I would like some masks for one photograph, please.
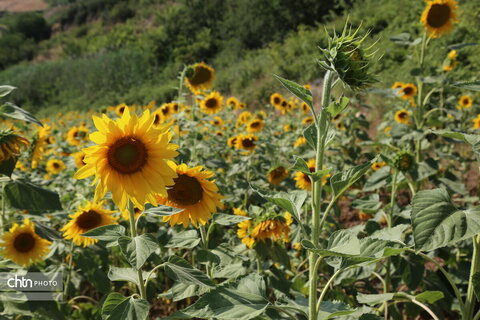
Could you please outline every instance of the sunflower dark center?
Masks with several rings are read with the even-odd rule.
[[[279,178],[283,176],[285,171],[284,167],[279,167],[275,169],[272,172],[272,176],[275,178]]]
[[[34,248],[35,244],[35,240],[34,236],[30,233],[22,233],[17,236],[14,241],[13,245],[18,252],[24,253],[28,252]]]
[[[211,71],[208,69],[201,66],[197,66],[192,77],[188,79],[191,85],[200,85],[207,82],[211,79],[212,75]]]
[[[97,227],[101,223],[102,219],[101,215],[97,212],[92,210],[88,210],[90,211],[83,212],[77,219],[76,223],[78,227],[84,230],[89,230]]]
[[[404,94],[407,95],[411,95],[413,92],[413,88],[411,87],[405,87],[403,90]]]
[[[56,169],[59,169],[60,167],[59,163],[55,163],[57,162],[53,163],[53,167]]]
[[[121,107],[118,109],[120,114],[123,114],[125,109],[125,107]]]
[[[118,140],[108,148],[107,156],[109,165],[118,172],[125,174],[132,174],[141,170],[146,163],[148,154],[145,146],[142,141],[134,137],[125,137]]]
[[[258,128],[260,126],[260,122],[258,121],[254,121],[256,122],[252,122],[250,125],[250,127],[254,128]]]
[[[217,107],[217,100],[213,98],[210,98],[205,101],[205,104],[207,108],[211,108],[212,109]]]
[[[450,17],[450,10],[451,12],[449,5],[445,4],[434,4],[431,8],[428,13],[427,20],[428,25],[434,28],[439,28],[445,25],[448,21]]]
[[[407,117],[407,113],[406,112],[403,112],[399,113],[399,118],[402,119],[406,118]]]
[[[184,205],[192,205],[196,204],[202,200],[203,194],[203,189],[200,183],[196,178],[185,175],[179,175],[179,177],[174,180],[175,184],[172,188],[167,190],[168,195],[169,199],[179,204]]]
[[[247,138],[242,140],[242,143],[245,148],[251,148],[255,146],[254,139]]]
[[[463,104],[465,105],[469,104],[469,99],[468,98],[464,98],[463,100]]]
[[[160,116],[157,114],[155,114],[154,123],[155,125],[159,124],[160,120]]]
[[[169,108],[167,107],[165,107],[161,109],[161,111],[164,115],[168,115],[169,112]]]
[[[273,101],[275,105],[276,103],[276,105],[280,104],[281,100],[280,97],[274,97]]]

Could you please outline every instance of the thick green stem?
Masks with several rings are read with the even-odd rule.
[[[135,220],[135,214],[133,202],[129,201],[127,206],[129,214],[129,218],[130,228],[131,237],[133,238],[137,236],[137,232]],[[140,295],[142,299],[146,299],[146,289],[145,284],[143,279],[142,270],[138,268],[137,272],[138,276],[139,289]]]
[[[64,290],[63,294],[64,298],[66,297],[68,292],[68,288],[71,278],[73,263],[74,244],[73,241],[71,241],[69,249],[70,258],[68,264],[67,276],[66,281],[64,285]]]
[[[316,155],[316,171],[322,170],[324,158],[325,140],[328,131],[327,124],[327,118],[326,109],[330,101],[330,94],[332,85],[333,75],[330,71],[327,71],[325,75],[323,86],[322,102],[319,119],[316,123],[317,136]],[[320,220],[322,185],[321,179],[319,179],[313,183],[312,193],[313,195],[312,208],[313,213],[312,230],[311,240],[316,247],[318,245],[320,232]],[[317,299],[317,294],[318,276],[314,266],[319,258],[317,254],[311,251],[309,254],[309,319],[316,319],[317,317],[316,303]]]
[[[346,269],[340,269],[336,271],[328,281],[323,289],[321,294],[317,302],[316,307],[317,312],[320,311],[321,304],[329,288],[335,279],[341,272],[345,270]]]
[[[465,319],[469,320],[473,318],[474,314],[474,310],[476,303],[476,298],[474,290],[473,277],[475,273],[479,272],[480,268],[480,236],[473,236],[473,247],[474,245],[473,256],[471,266],[469,282],[467,292],[467,296],[465,304],[465,308],[466,312]]]
[[[209,232],[206,231],[205,226],[201,225],[200,226],[200,230],[203,247],[204,250],[208,250],[208,240]],[[206,270],[207,274],[211,279],[212,276],[212,266],[210,262],[207,262],[206,266]]]

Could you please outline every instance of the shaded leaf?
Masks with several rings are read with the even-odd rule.
[[[151,254],[155,252],[159,247],[155,237],[150,234],[144,234],[132,238],[123,236],[118,239],[118,242],[122,252],[132,267],[140,269]]]
[[[168,276],[172,279],[179,282],[187,284],[204,286],[209,287],[214,287],[213,282],[203,273],[199,270],[193,267],[184,259],[177,256],[171,256],[165,264],[165,271]]]
[[[59,195],[55,192],[47,189],[44,189],[24,179],[17,179],[6,184],[5,189],[6,198],[8,199],[12,207],[23,210],[28,210],[32,212],[37,212],[53,210],[63,210],[59,199]]]
[[[36,124],[40,126],[43,126],[43,124],[31,114],[27,111],[9,102],[7,102],[0,106],[0,116],[2,116],[25,121]]]

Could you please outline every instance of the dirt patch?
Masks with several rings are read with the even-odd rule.
[[[48,5],[42,0],[20,0],[22,1],[14,0],[0,0],[0,11],[17,12],[40,11],[47,9]]]

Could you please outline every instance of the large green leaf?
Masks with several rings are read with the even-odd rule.
[[[227,226],[234,225],[240,222],[251,219],[251,218],[244,216],[228,214],[224,214],[218,213],[213,216],[213,222],[218,224],[220,225]]]
[[[214,287],[213,282],[203,273],[199,270],[193,267],[184,259],[177,256],[171,256],[165,264],[165,271],[168,276],[172,279],[179,282],[192,285],[197,285],[209,287]]]
[[[138,271],[132,268],[110,267],[110,269],[108,273],[108,278],[112,281],[128,281],[137,284],[139,287]],[[148,276],[148,272],[142,272],[143,279],[144,279]],[[155,277],[155,274],[150,277]]]
[[[118,242],[122,252],[132,267],[140,269],[151,254],[155,252],[155,250],[159,248],[156,238],[150,234],[143,234],[132,238],[123,236],[118,239]]]
[[[388,301],[393,299],[395,294],[393,293],[373,294],[366,294],[358,293],[357,296],[357,301],[362,304],[366,304],[372,306]]]
[[[115,320],[119,319],[126,320],[145,320],[148,315],[150,306],[147,300],[141,299],[134,299],[133,297],[125,298],[121,294],[117,293],[111,293],[107,298],[104,303],[102,309],[102,318],[105,320]]]
[[[435,303],[437,301],[444,298],[444,296],[443,292],[439,291],[425,291],[415,296],[415,300],[426,303],[431,304]]]
[[[470,144],[477,159],[477,161],[480,165],[480,135],[476,135],[464,133],[445,130],[433,130],[432,132],[436,134],[444,137],[449,138],[460,140],[469,144]]]
[[[330,182],[335,199],[336,198],[343,194],[346,190],[363,176],[371,167],[372,163],[376,161],[376,158],[371,161],[351,168],[345,171],[337,173],[330,178]]]
[[[3,97],[7,95],[13,91],[13,90],[17,88],[12,86],[6,85],[1,85],[0,88],[0,97]]]
[[[7,102],[0,106],[0,116],[2,116],[34,123],[40,126],[43,126],[43,124],[31,114],[25,110],[9,102]]]
[[[450,197],[445,189],[422,190],[416,194],[412,201],[412,211],[411,216],[413,231],[414,242],[416,251],[430,251],[442,247],[450,245],[473,236],[480,233],[480,206],[465,210],[459,210],[450,202]]]
[[[480,80],[475,80],[473,81],[467,81],[457,82],[450,85],[457,88],[465,89],[463,90],[479,91],[480,93]]]
[[[220,287],[204,295],[196,302],[192,305],[171,315],[166,319],[190,319],[194,317],[202,319],[237,320],[247,320],[252,319],[262,314],[269,305],[269,301],[259,295],[248,292],[243,292],[237,289],[228,288],[224,287]]]
[[[125,235],[125,229],[126,228],[121,225],[117,224],[109,224],[111,225],[107,225],[92,229],[82,234],[82,236],[83,236],[103,241],[116,241],[121,237]]]
[[[174,232],[172,237],[169,241],[166,246],[168,248],[182,248],[191,249],[197,246],[201,240],[196,230],[185,230],[178,232]]]
[[[313,100],[311,91],[300,85],[292,81],[283,78],[276,75],[274,75],[276,79],[280,81],[284,87],[288,90],[293,94],[303,101],[313,110]]]
[[[352,309],[347,305],[342,302],[338,301],[323,301],[320,306],[320,309],[318,313],[318,319],[325,320],[331,319],[336,317],[350,315],[356,312],[358,310],[356,309]]]
[[[311,172],[306,161],[303,158],[297,157],[296,158],[295,164],[294,164],[291,169],[294,170],[299,171],[310,176],[313,180],[313,181],[317,181],[330,172],[330,169],[327,169]]]
[[[47,189],[44,189],[24,179],[16,179],[18,180],[10,181],[5,187],[5,193],[7,198],[12,206],[12,207],[23,210],[28,210],[33,213],[45,211],[62,210],[62,207],[59,199],[59,195],[55,192]]]
[[[148,215],[161,216],[169,216],[182,212],[184,209],[177,208],[164,205],[157,205],[159,206],[149,208],[144,211],[144,214]]]
[[[263,194],[258,191],[256,191],[258,194],[268,201],[277,205],[281,208],[292,214],[299,224],[302,224],[300,217],[301,209],[307,197],[308,193],[305,191],[301,191],[295,190],[297,191],[292,191],[288,193],[284,192],[279,192],[271,195],[267,195]]]

